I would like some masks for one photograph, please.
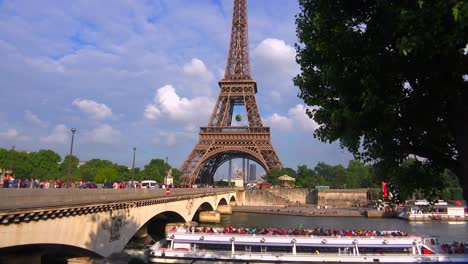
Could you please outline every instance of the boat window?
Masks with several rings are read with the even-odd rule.
[[[197,251],[212,251],[210,250],[217,251],[232,251],[231,244],[202,244],[200,243],[195,245],[197,245]]]
[[[326,247],[317,247],[305,246],[301,246],[297,245],[296,248],[296,252],[299,253],[319,253],[321,252],[334,253],[338,252],[338,248]]]
[[[239,245],[235,244],[235,251],[242,251],[259,253],[264,252],[278,252],[291,253],[292,251],[292,246],[285,246],[281,245],[275,246],[270,246],[250,245]]]
[[[411,248],[403,247],[385,247],[373,248],[359,247],[359,250],[360,254],[396,254],[400,255],[403,254],[407,255],[411,255]]]

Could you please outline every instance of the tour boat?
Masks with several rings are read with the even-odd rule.
[[[227,233],[220,229],[213,232],[194,232],[180,228],[168,234],[166,238],[156,243],[150,248],[149,257],[149,263],[194,263],[198,262],[207,263],[307,263],[325,262],[358,263],[374,262],[389,263],[432,263],[439,262],[468,263],[468,255],[465,248],[466,244],[459,244],[460,248],[445,248],[438,245],[437,239],[410,234],[400,235],[400,231],[379,231],[377,236],[351,236],[347,235],[339,236],[292,235],[246,234]]]

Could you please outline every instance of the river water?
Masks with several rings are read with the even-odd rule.
[[[393,218],[378,218],[356,217],[340,217],[336,216],[328,217],[318,217],[302,216],[284,215],[264,214],[235,212],[231,215],[221,215],[221,223],[216,225],[222,227],[230,226],[243,227],[253,227],[266,228],[270,227],[281,228],[298,228],[300,224],[305,228],[312,228],[317,227],[343,229],[362,229],[385,230],[397,230],[431,236],[437,236],[441,242],[464,241],[468,241],[468,222],[444,222],[438,221],[412,222],[405,220]],[[200,225],[205,225],[201,222]]]

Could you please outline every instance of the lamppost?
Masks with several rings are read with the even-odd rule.
[[[132,172],[131,187],[132,188],[134,188],[134,173],[135,161],[135,157],[136,147],[133,147],[133,157]]]
[[[68,188],[70,187],[70,183],[71,165],[72,155],[73,149],[74,135],[76,131],[76,128],[72,128],[71,130],[72,134],[71,144],[70,148],[70,152],[68,166],[68,170],[67,179],[66,188]]]
[[[167,171],[166,174],[164,177],[164,184],[167,188],[168,187],[167,180]],[[165,160],[166,165],[168,168],[168,158],[166,155]]]

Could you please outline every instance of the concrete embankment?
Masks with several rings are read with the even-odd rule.
[[[363,211],[353,208],[319,208],[315,206],[307,205],[292,205],[290,206],[233,206],[232,209],[233,212],[246,212],[251,213],[274,214],[290,215],[305,216],[337,216],[356,217],[363,216]]]
[[[299,204],[304,205],[314,205],[332,208],[351,208],[366,200],[369,195],[376,191],[372,189],[331,189],[321,190],[301,188],[288,189],[280,188],[272,188],[274,189],[254,190],[246,190],[245,195],[245,200],[237,205],[252,206],[279,206]]]

